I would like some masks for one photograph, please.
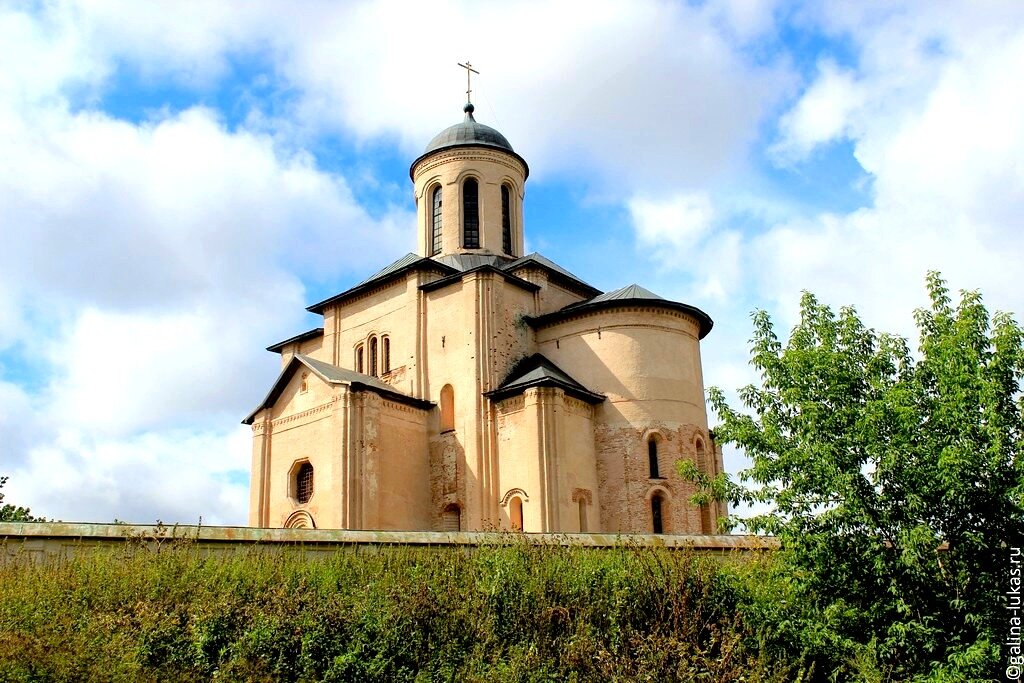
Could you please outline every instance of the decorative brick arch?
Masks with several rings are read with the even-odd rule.
[[[519,496],[524,502],[528,502],[529,500],[528,496],[524,490],[520,488],[513,488],[505,493],[501,501],[501,506],[506,507],[511,499],[516,496]]]
[[[286,520],[284,524],[284,528],[295,529],[307,528],[311,529],[315,529],[316,525],[312,516],[306,510],[297,510],[290,515]]]

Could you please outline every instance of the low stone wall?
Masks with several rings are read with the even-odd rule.
[[[0,560],[28,555],[35,558],[72,556],[90,548],[118,546],[128,543],[136,543],[155,548],[178,539],[186,540],[205,550],[221,552],[234,552],[247,549],[297,549],[318,554],[354,546],[371,547],[401,545],[447,547],[491,545],[524,541],[530,543],[600,548],[608,548],[617,546],[683,548],[710,552],[755,551],[771,550],[779,547],[776,539],[767,537],[722,535],[554,534],[467,532],[358,531],[317,529],[266,529],[247,527],[65,523],[0,523]]]

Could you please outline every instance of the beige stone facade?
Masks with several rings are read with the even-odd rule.
[[[524,255],[523,199],[529,168],[499,132],[476,122],[468,104],[465,121],[441,132],[410,168],[417,208],[418,253],[406,255],[357,286],[308,308],[323,317],[323,326],[268,347],[281,355],[282,372],[261,405],[244,421],[254,429],[250,526],[393,530],[521,530],[530,532],[715,533],[723,506],[696,507],[688,501],[693,489],[676,475],[675,462],[688,458],[709,475],[722,471],[722,455],[707,427],[699,342],[711,330],[711,318],[692,306],[664,299],[634,284],[605,294],[538,254]]]

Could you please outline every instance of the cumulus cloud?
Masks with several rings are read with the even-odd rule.
[[[318,169],[311,154],[268,132],[228,128],[215,110],[194,106],[178,112],[158,112],[140,124],[114,118],[92,104],[126,55],[113,53],[118,41],[103,42],[105,3],[8,6],[0,10],[0,202],[4,248],[0,253],[0,351],[15,349],[36,366],[31,389],[0,378],[0,429],[11,498],[41,514],[66,519],[192,520],[205,512],[212,521],[245,522],[249,443],[238,421],[261,395],[277,369],[261,348],[307,327],[304,277],[327,279],[363,267],[360,256],[380,242],[407,243],[408,208],[382,206],[374,218],[356,201],[344,177]],[[182,79],[213,75],[222,48],[206,50],[208,33],[181,44],[192,60],[181,65]],[[154,40],[154,71],[161,58]]]
[[[794,301],[798,289],[810,289],[837,303],[858,303],[873,323],[909,335],[911,309],[924,303],[923,279],[926,269],[941,269],[955,287],[981,288],[994,308],[1024,311],[1024,299],[1012,282],[1024,245],[1018,220],[1024,213],[1024,177],[1018,160],[1024,156],[1024,94],[1007,84],[1006,75],[1024,70],[1024,14],[1018,5],[998,5],[992,13],[965,13],[954,21],[948,3],[912,12],[849,12],[843,7],[824,14],[824,26],[853,34],[860,43],[862,59],[856,74],[826,66],[782,120],[782,144],[797,161],[817,146],[843,134],[852,140],[855,158],[873,178],[872,204],[848,214],[831,213],[781,222],[752,241],[752,248],[769,256],[756,278],[772,302]]]

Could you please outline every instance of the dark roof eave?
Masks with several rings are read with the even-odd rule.
[[[573,387],[561,382],[556,381],[549,378],[544,378],[486,392],[483,395],[493,400],[499,401],[512,396],[522,393],[527,389],[537,387],[554,387],[563,389],[566,394],[592,404],[599,404],[607,398],[603,395]]]
[[[699,339],[706,337],[713,327],[713,320],[704,312],[696,307],[678,302],[660,299],[620,299],[597,302],[573,304],[557,311],[534,317],[524,317],[525,321],[535,328],[567,319],[576,315],[608,309],[635,306],[664,308],[685,313],[697,319],[699,326]]]
[[[458,273],[459,271],[429,258],[421,258],[421,259],[400,269],[387,274],[379,278],[365,282],[306,308],[308,312],[322,314],[326,307],[332,305],[340,303],[348,299],[394,280],[395,280],[413,270],[426,269],[440,271],[447,274]]]
[[[390,399],[421,409],[428,409],[434,406],[434,403],[428,400],[415,398],[395,391],[390,391],[383,387],[376,387],[357,380],[347,381],[338,381],[323,376],[322,372],[301,356],[295,355],[291,360],[282,370],[265,398],[256,409],[243,420],[242,424],[251,425],[260,412],[272,406],[280,396],[292,373],[298,365],[304,365],[330,384],[340,384],[347,385],[352,391],[371,391]]]
[[[462,271],[459,271],[428,283],[419,286],[422,291],[429,291],[442,288],[448,285],[461,280],[463,276],[478,272],[492,272],[502,276],[507,281],[531,292],[539,290],[540,286],[516,276],[508,272],[489,264],[486,264]]]
[[[285,346],[292,343],[305,341],[323,335],[324,329],[325,328],[319,327],[294,336],[290,338],[267,347],[266,350],[272,352],[280,352],[283,348]]]
[[[382,396],[410,406],[426,410],[431,408],[436,404],[428,400],[415,398],[398,392],[389,391],[384,389],[365,384],[356,380],[348,384],[351,390],[356,391],[368,391],[376,393]]]
[[[602,291],[583,281],[576,278],[567,276],[539,261],[530,259],[505,272],[514,272],[524,268],[533,267],[543,270],[549,274],[549,280],[557,282],[566,283],[574,286],[589,295],[590,298],[601,294]]]
[[[491,145],[475,142],[466,144],[452,144],[437,148],[424,153],[414,160],[410,166],[409,174],[411,179],[414,179],[414,170],[418,164],[429,156],[456,148],[478,148],[494,150],[507,154],[517,159],[524,166],[524,181],[529,177],[529,167],[524,158],[517,153],[509,149],[496,145]]]

